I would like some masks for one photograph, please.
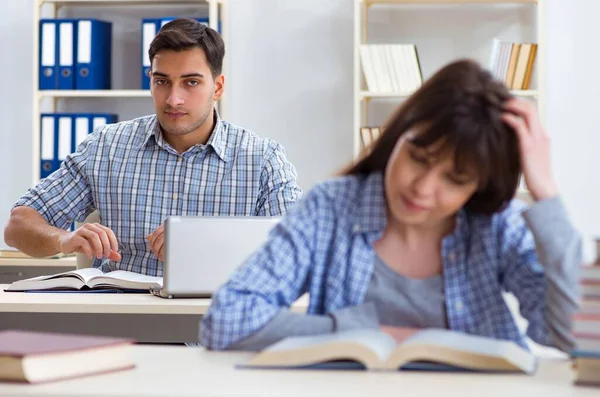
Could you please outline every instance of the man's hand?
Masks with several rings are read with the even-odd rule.
[[[162,262],[164,261],[164,223],[157,228],[150,234],[146,237],[150,244],[150,248],[156,257]]]
[[[107,258],[113,261],[121,260],[121,256],[118,252],[118,243],[116,238],[111,229],[98,223],[87,223],[73,232],[65,233],[61,233],[58,237],[59,250],[65,254],[70,254],[76,252],[85,254],[90,259],[95,257],[98,259]]]

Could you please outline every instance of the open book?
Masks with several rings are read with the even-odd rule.
[[[152,287],[162,288],[162,277],[156,277],[144,275],[138,273],[120,270],[104,273],[100,270],[96,268],[85,268],[67,272],[21,280],[13,282],[5,291],[57,290],[85,290],[108,289],[139,290],[147,291]]]
[[[386,333],[372,329],[364,329],[317,336],[289,337],[268,347],[240,367],[245,368],[321,368],[386,370],[393,371],[401,369],[489,371],[494,372],[520,372],[531,374],[535,372],[537,365],[535,356],[513,342],[499,340],[442,329],[427,329],[416,332],[400,343]]]

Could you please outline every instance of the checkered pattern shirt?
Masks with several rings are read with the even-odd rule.
[[[249,336],[264,326],[283,308],[288,307],[303,294],[309,293],[308,314],[325,314],[363,303],[374,268],[375,258],[373,243],[381,237],[387,221],[382,174],[377,173],[367,176],[346,176],[319,184],[296,205],[271,232],[269,242],[250,257],[215,294],[210,310],[202,320],[201,343],[210,349],[223,349]],[[471,214],[462,209],[458,214],[455,230],[442,240],[443,280],[448,327],[453,330],[513,341],[525,347],[525,342],[503,297],[503,291],[512,292],[520,302],[520,312],[529,322],[527,333],[533,340],[548,344],[550,339],[544,314],[546,283],[544,271],[537,258],[533,237],[521,214],[522,204],[514,201],[507,209],[490,217]]]
[[[163,223],[168,215],[241,216],[280,216],[300,198],[302,193],[296,182],[297,175],[294,166],[287,160],[283,147],[272,140],[260,138],[248,131],[221,120],[215,111],[216,125],[206,145],[196,145],[180,155],[163,139],[156,116],[147,116],[98,128],[63,163],[60,169],[29,190],[15,205],[33,207],[52,225],[66,230],[75,221],[83,221],[94,209],[99,212],[101,223],[111,229],[118,239],[122,259],[118,262],[95,259],[94,266],[106,271],[121,269],[162,277],[162,263],[153,254],[145,237]]]

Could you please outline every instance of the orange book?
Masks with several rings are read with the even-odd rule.
[[[115,338],[13,330],[0,331],[0,381],[39,383],[135,368],[132,353],[133,340],[122,338]]]
[[[524,82],[522,88],[524,90],[526,90],[530,88],[531,78],[533,72],[533,68],[537,53],[537,44],[532,44],[530,50],[529,57],[525,74]]]

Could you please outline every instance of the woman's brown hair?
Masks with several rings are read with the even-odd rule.
[[[436,142],[437,151],[451,149],[454,156],[454,164],[459,173],[470,169],[477,172],[479,188],[464,207],[473,213],[491,214],[504,208],[515,195],[520,180],[520,159],[517,135],[501,118],[504,104],[512,96],[503,83],[494,79],[490,73],[472,60],[459,60],[445,66],[436,73],[402,104],[386,124],[382,135],[359,161],[344,172],[345,175],[384,172],[396,143],[409,130],[420,131],[410,143],[426,149]]]

